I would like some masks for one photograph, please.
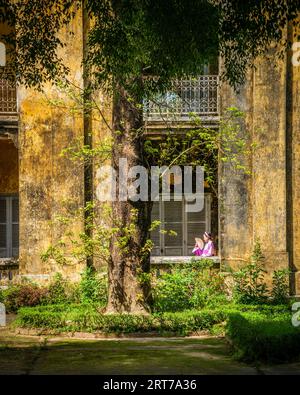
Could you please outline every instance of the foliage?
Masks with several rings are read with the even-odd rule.
[[[69,202],[62,202],[62,206],[64,210],[60,216],[56,216],[53,221],[53,225],[61,228],[62,237],[54,244],[49,246],[41,255],[41,259],[45,262],[53,260],[60,265],[72,265],[74,261],[79,262],[86,262],[87,259],[92,257],[100,259],[103,262],[108,262],[110,254],[110,241],[112,237],[120,228],[120,224],[117,219],[112,217],[112,212],[110,204],[101,204],[101,208],[90,202],[83,207],[75,210]],[[72,229],[76,229],[75,224],[79,222],[86,213],[86,226],[84,231],[78,233]],[[89,232],[85,232],[88,227]],[[131,226],[129,225],[125,230]]]
[[[48,288],[46,296],[44,299],[44,304],[59,304],[68,302],[72,301],[73,298],[72,289],[70,289],[70,283],[65,279],[63,277],[60,273],[55,274],[55,275]]]
[[[216,310],[189,311],[173,313],[163,313],[143,316],[139,315],[123,314],[104,315],[98,312],[94,306],[76,306],[75,308],[71,306],[69,308],[57,306],[57,309],[46,306],[35,308],[23,308],[19,310],[18,318],[14,325],[22,327],[53,329],[60,331],[100,331],[106,333],[115,333],[156,332],[164,334],[173,333],[180,335],[184,335],[201,330],[210,329],[212,326],[225,320],[226,314],[221,309]]]
[[[170,78],[179,77],[183,74],[199,74],[201,65],[215,55],[217,48],[224,59],[225,69],[224,77],[236,86],[244,81],[247,68],[253,65],[256,58],[266,52],[272,43],[278,54],[282,55],[281,44],[286,44],[285,29],[288,21],[298,25],[297,17],[300,9],[299,1],[281,0],[264,0],[253,2],[239,2],[232,0],[210,0],[206,1],[190,0],[175,1],[137,0],[104,1],[89,0],[85,2],[89,15],[94,21],[89,40],[90,51],[88,61],[95,71],[95,80],[107,84],[112,75],[128,85],[128,80],[134,81],[133,87],[137,88],[139,75],[143,72],[146,77],[144,81],[145,88],[150,90],[166,83]],[[18,68],[17,73],[27,84],[39,86],[45,81],[55,80],[58,75],[64,75],[67,70],[58,54],[58,49],[64,45],[62,39],[58,37],[57,32],[70,22],[82,3],[78,0],[51,0],[44,2],[37,0],[6,0],[1,2],[0,20],[5,20],[12,24],[18,22],[18,46],[21,50],[15,63]],[[0,38],[5,42],[14,42],[9,35]],[[269,56],[277,55],[274,49]],[[178,28],[189,25],[189,29]]]
[[[186,131],[183,136],[166,131],[163,138],[158,141],[146,139],[144,145],[144,149],[149,167],[151,165],[172,167],[173,166],[202,166],[204,171],[205,180],[217,196],[218,182],[217,178],[219,161],[229,164],[235,170],[250,174],[249,168],[247,165],[247,160],[255,147],[255,143],[250,143],[248,131],[245,129],[241,135],[241,126],[244,121],[244,113],[234,106],[226,109],[220,120],[219,128],[214,129],[203,126],[200,119],[194,114],[190,114],[191,123],[195,123],[195,128],[191,130]]]
[[[153,283],[153,287],[154,311],[180,311],[190,309],[200,309],[209,306],[216,306],[226,303],[226,299],[223,288],[223,278],[218,271],[213,269],[213,261],[203,259],[200,261],[193,261],[189,264],[184,264],[175,266],[170,273],[163,273],[158,278],[154,278]]]
[[[68,25],[83,3],[89,16],[93,21],[89,35],[89,52],[86,60],[94,75],[94,80],[97,85],[116,87],[117,81],[135,95],[137,91],[150,92],[165,85],[172,78],[183,75],[200,73],[202,65],[215,55],[218,47],[217,26],[217,14],[214,8],[206,1],[190,0],[161,2],[145,0],[124,0],[116,1],[104,0],[100,2],[96,0],[88,0],[84,2],[77,0],[51,0],[47,2],[41,2],[37,0],[6,1],[6,18],[18,24],[18,35],[15,43],[20,49],[15,64],[18,76],[28,84],[38,86],[49,80],[56,80],[58,76],[64,76],[68,71],[58,54],[58,49],[64,45],[63,39],[56,34],[66,25]],[[189,26],[189,29],[178,29],[178,26]],[[145,79],[139,80],[143,74]]]
[[[267,298],[267,286],[264,281],[264,276],[266,272],[264,268],[264,257],[262,253],[261,248],[259,241],[256,241],[250,263],[238,271],[233,274],[234,279],[235,283],[234,288],[234,296],[236,300],[240,303],[246,303],[244,304],[252,303],[256,304],[265,302]]]
[[[8,312],[17,312],[19,308],[28,306],[57,305],[65,306],[66,309],[68,305],[77,304],[95,304],[104,307],[107,301],[107,277],[94,272],[90,269],[86,269],[81,276],[81,280],[77,283],[73,283],[63,278],[61,274],[57,273],[53,278],[49,285],[40,286],[36,284],[28,282],[10,286],[5,289],[0,290],[0,302],[4,303]]]
[[[75,10],[74,5],[77,1],[69,0],[50,0],[46,2],[41,2],[37,0],[16,0],[2,0],[0,4],[1,8],[0,20],[5,22],[13,26],[17,26],[18,36],[17,41],[14,33],[2,35],[1,39],[12,48],[21,48],[17,54],[14,49],[10,54],[12,61],[9,68],[13,70],[13,75],[21,77],[24,84],[28,86],[35,86],[40,87],[44,82],[56,80],[57,76],[65,74],[69,71],[58,54],[58,50],[63,46],[63,42],[57,37],[57,33],[63,25],[69,23]]]
[[[269,316],[264,315],[260,312],[248,312],[240,313],[236,312],[228,315],[229,317],[226,329],[226,333],[229,337],[233,346],[234,354],[237,358],[249,362],[281,363],[291,361],[300,357],[300,329],[292,326],[291,321],[291,312]]]
[[[33,284],[19,284],[21,285],[16,285],[0,290],[0,301],[5,304],[6,310],[7,312],[12,313],[17,312],[20,307],[27,306],[35,306],[40,305],[43,301],[47,293],[47,289]]]
[[[289,295],[289,279],[290,271],[287,269],[284,269],[280,270],[276,270],[273,272],[272,283],[272,288],[271,293],[273,301],[275,304],[286,303],[288,299]]]
[[[220,54],[223,58],[225,67],[224,78],[237,88],[245,79],[247,69],[253,66],[255,59],[261,55],[268,56],[273,65],[277,58],[281,58],[288,47],[292,38],[299,38],[296,33],[294,37],[286,38],[286,29],[288,22],[295,26],[299,26],[299,17],[300,5],[299,1],[287,0],[271,0],[249,1],[221,0],[209,0],[219,9],[219,44]]]
[[[198,261],[192,260],[188,263],[174,265],[172,269],[157,275],[153,269],[152,274],[139,273],[139,282],[152,282],[153,311],[157,313],[166,312],[177,312],[187,310],[214,308],[221,307],[226,310],[232,306],[240,311],[257,311],[257,304],[260,304],[259,311],[270,312],[277,312],[286,311],[290,303],[287,298],[288,294],[287,273],[283,271],[274,272],[275,283],[271,298],[268,305],[263,305],[267,299],[264,291],[261,295],[261,287],[254,286],[255,282],[251,277],[257,278],[257,269],[252,266],[248,269],[243,270],[243,278],[238,272],[238,278],[235,290],[235,302],[230,301],[225,291],[224,284],[224,279],[221,273],[213,267],[213,261],[202,259]],[[80,282],[73,283],[63,278],[60,274],[56,274],[48,286],[41,286],[31,283],[19,284],[0,291],[0,301],[5,303],[8,311],[16,311],[21,307],[43,305],[71,305],[75,303],[79,305],[95,304],[104,307],[107,302],[107,278],[106,273],[98,273],[89,268],[82,273]]]
[[[89,303],[97,303],[101,302],[106,303],[107,299],[107,279],[105,276],[99,277],[96,271],[91,268],[87,268],[82,274],[81,280],[79,284],[80,298],[80,302],[84,304]]]
[[[18,318],[13,325],[17,327],[36,328],[40,330],[60,332],[68,332],[81,331],[92,332],[99,331],[103,333],[114,333],[118,334],[125,333],[158,333],[164,335],[174,334],[184,336],[204,330],[208,330],[212,333],[217,334],[223,334],[225,323],[236,315],[243,315],[247,314],[254,319],[258,315],[266,321],[270,322],[274,319],[281,322],[291,315],[287,305],[278,306],[270,305],[231,305],[213,308],[205,308],[202,310],[193,310],[178,312],[162,312],[144,316],[127,314],[113,314],[106,315],[101,313],[101,306],[93,304],[85,305],[71,305],[58,305],[40,306],[32,308],[23,308],[19,310]],[[231,320],[226,329],[228,334],[232,322]]]

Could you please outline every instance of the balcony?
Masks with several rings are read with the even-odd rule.
[[[10,81],[4,79],[0,79],[0,134],[12,133],[16,133],[18,126],[17,101],[16,85]]]
[[[204,75],[197,78],[192,78],[185,80],[178,80],[174,81],[172,89],[166,93],[159,95],[154,99],[144,101],[144,120],[147,127],[168,123],[192,123],[192,116],[199,117],[203,123],[207,123],[216,122],[219,117],[219,75]]]

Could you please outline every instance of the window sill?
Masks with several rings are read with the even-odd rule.
[[[210,257],[190,256],[152,256],[150,259],[151,264],[154,265],[160,265],[182,263],[188,263],[192,260],[195,261],[199,261],[202,259],[207,259],[211,260],[216,264],[220,265],[220,257],[216,256]]]
[[[18,268],[19,265],[18,260],[17,258],[0,258],[0,269],[7,269]]]

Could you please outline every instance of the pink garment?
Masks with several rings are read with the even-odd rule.
[[[213,242],[210,239],[204,246],[203,251],[201,248],[197,247],[194,248],[192,252],[197,256],[208,257],[210,257],[214,255],[214,250],[215,250]]]

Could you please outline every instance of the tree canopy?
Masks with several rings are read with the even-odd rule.
[[[15,65],[17,78],[28,85],[41,86],[45,80],[53,80],[68,71],[57,53],[57,48],[64,45],[57,33],[84,4],[93,22],[89,37],[89,48],[88,61],[94,72],[95,82],[107,84],[108,79],[112,84],[117,79],[134,90],[141,88],[140,74],[146,76],[143,82],[143,93],[161,88],[173,78],[199,74],[204,63],[208,62],[219,53],[224,57],[225,71],[224,76],[233,85],[243,82],[247,67],[253,65],[254,60],[268,49],[271,43],[275,44],[282,50],[281,44],[287,45],[285,29],[288,21],[299,23],[300,0],[251,0],[247,1],[225,0],[170,0],[166,1],[148,0],[104,0],[100,2],[96,0],[50,0],[43,2],[36,0],[0,0],[0,21],[5,20],[16,27],[16,36],[15,45],[19,46]],[[10,35],[0,37],[2,41],[12,43],[14,38]]]

